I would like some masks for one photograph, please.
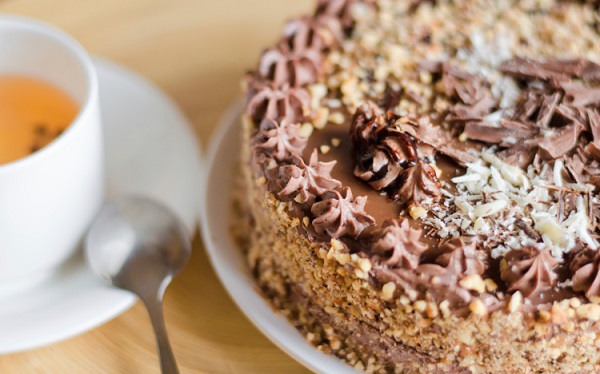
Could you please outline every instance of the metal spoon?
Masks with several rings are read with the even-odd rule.
[[[174,276],[180,272],[189,259],[191,252],[191,246],[189,236],[185,228],[171,211],[156,201],[143,197],[125,197],[105,205],[87,235],[85,250],[88,262],[93,270],[107,282],[117,287],[133,292],[140,298],[147,308],[154,330],[158,347],[162,373],[167,374],[179,373],[166,330],[162,308],[162,299],[166,288]]]

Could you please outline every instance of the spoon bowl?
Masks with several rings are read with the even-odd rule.
[[[166,288],[171,281],[183,268],[188,261],[191,253],[191,246],[188,233],[177,217],[167,208],[154,200],[145,197],[133,196],[121,198],[106,204],[94,222],[86,238],[85,253],[90,267],[103,279],[110,284],[135,293],[145,305],[148,310],[155,332],[163,373],[179,373],[167,335],[162,312],[162,300]]]

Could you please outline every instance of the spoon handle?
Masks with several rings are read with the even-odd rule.
[[[155,334],[157,346],[158,348],[162,374],[179,374],[179,370],[173,353],[166,329],[163,314],[162,305],[159,300],[153,299],[155,300],[142,300],[146,306],[148,311]]]

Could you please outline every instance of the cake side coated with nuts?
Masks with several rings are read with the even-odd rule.
[[[328,347],[339,355],[353,351],[353,363],[371,371],[401,370],[405,364],[393,357],[409,354],[442,370],[492,371],[509,363],[516,370],[542,370],[560,364],[563,371],[596,371],[599,358],[592,347],[598,333],[596,314],[600,312],[596,261],[598,222],[597,182],[600,176],[595,134],[600,134],[600,65],[600,33],[597,26],[598,11],[585,3],[564,1],[526,2],[473,0],[424,2],[384,1],[320,1],[315,16],[292,21],[277,47],[263,53],[258,70],[247,77],[247,114],[245,118],[244,179],[250,195],[245,204],[255,226],[248,227],[247,253],[260,284],[281,308],[309,320],[295,322],[308,333],[327,324],[345,342],[344,348]],[[481,342],[456,355],[454,340],[467,323],[473,324]],[[511,320],[515,337],[502,337],[519,349],[505,357],[486,341],[498,338]],[[347,287],[336,298],[321,286],[332,280]],[[347,331],[355,331],[379,341],[377,349]],[[332,304],[357,330],[345,330],[343,318],[334,316]],[[583,347],[579,358],[570,345],[561,350],[559,341]],[[402,329],[417,329],[419,338],[401,333]]]

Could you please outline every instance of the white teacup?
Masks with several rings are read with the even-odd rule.
[[[80,110],[77,116],[62,134],[46,147],[26,157],[7,164],[0,165],[0,288],[36,278],[55,269],[74,253],[85,231],[100,207],[104,196],[104,179],[103,150],[97,76],[90,58],[82,47],[73,39],[62,31],[36,21],[18,17],[0,16],[0,74],[17,74],[45,80],[67,93],[78,102]]]

